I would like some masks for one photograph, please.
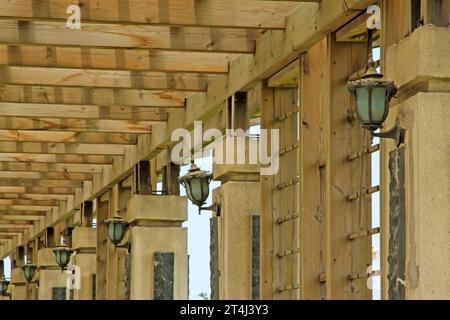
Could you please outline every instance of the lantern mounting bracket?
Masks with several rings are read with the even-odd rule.
[[[123,244],[119,244],[115,245],[115,249],[119,248],[123,248],[127,249],[128,253],[131,253],[131,243],[132,242],[128,241],[127,242]]]
[[[372,131],[371,132],[372,137],[386,138],[393,139],[396,141],[396,146],[398,147],[402,144],[404,143],[405,137],[405,129],[401,127],[397,121],[394,127],[384,132],[379,132],[379,133]]]
[[[214,203],[207,207],[199,207],[199,213],[200,215],[201,211],[212,211],[216,213],[216,216],[220,216],[220,206],[217,202]]]

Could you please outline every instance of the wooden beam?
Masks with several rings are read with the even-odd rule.
[[[89,164],[53,163],[44,163],[22,162],[13,161],[9,162],[8,161],[2,162],[0,160],[0,169],[4,171],[16,171],[39,172],[62,173],[66,174],[67,173],[102,173],[104,169],[107,169],[111,167],[111,165],[94,164]]]
[[[0,194],[4,193],[31,194],[41,194],[46,195],[44,194],[66,195],[73,195],[75,191],[73,188],[58,187],[53,188],[43,187],[35,187],[13,186],[0,186]],[[42,197],[43,200],[46,197]]]
[[[164,94],[156,90],[161,90],[184,91],[188,92],[205,91],[210,76],[193,73],[173,73],[151,72],[98,70],[88,69],[74,69],[63,65],[57,64],[57,68],[47,65],[36,67],[20,67],[14,66],[4,67],[0,67],[0,73],[2,76],[1,83],[6,84],[40,85],[51,86],[84,87],[95,88],[99,87],[106,88],[112,88],[150,90],[157,91],[138,91],[139,95],[146,94],[155,99],[164,101]],[[119,95],[114,91],[103,90],[96,93],[93,97],[102,95],[102,98],[110,97],[118,104]],[[122,91],[122,95],[126,97],[130,96],[138,100],[136,96],[137,91]],[[171,97],[168,93],[166,99]],[[91,93],[96,91],[89,90]],[[11,65],[15,65],[12,61]]]
[[[62,118],[97,119],[113,119],[159,121],[165,121],[167,118],[167,114],[163,109],[144,107],[128,107],[124,106],[104,107],[93,105],[45,104],[15,103],[10,103],[0,102],[0,113],[4,116],[32,117],[35,116],[39,117]]]
[[[0,210],[13,211],[23,211],[27,212],[36,211],[42,212],[47,211],[51,211],[54,207],[54,206],[34,205],[0,205]]]
[[[80,173],[58,172],[41,172],[19,171],[0,171],[0,179],[17,178],[25,179],[48,180],[68,180],[79,181],[92,180],[94,174],[84,173]],[[0,203],[1,205],[1,198]]]
[[[106,106],[114,106],[118,105],[144,107],[184,108],[185,104],[185,99],[191,95],[191,92],[171,91],[166,90],[162,91],[97,87],[98,83],[88,80],[85,82],[93,84],[89,87],[44,86],[22,85],[0,85],[0,100],[6,102],[22,102],[52,104],[90,104]],[[130,86],[138,86],[138,84],[130,84]],[[6,75],[1,79],[7,79]],[[109,84],[115,86],[114,82]],[[83,85],[84,81],[79,83]]]
[[[0,206],[28,205],[35,206],[35,205],[40,206],[51,206],[49,207],[59,206],[59,201],[55,200],[39,200],[19,199],[4,199],[0,198]]]
[[[37,45],[31,46],[18,44],[16,45],[0,45],[0,51],[5,52],[15,52],[24,58],[17,60],[18,56],[2,57],[0,61],[5,62],[7,58],[10,65],[36,67],[60,67],[97,70],[112,70],[133,71],[132,75],[134,79],[138,79],[149,73],[145,71],[168,72],[219,74],[228,72],[229,63],[236,58],[239,54],[210,52],[171,51],[152,49],[107,49],[103,48],[87,49],[73,47]],[[28,57],[31,54],[35,54],[45,59],[39,60]],[[51,55],[43,55],[44,52],[51,53]]]
[[[299,78],[299,58],[293,62],[279,71],[274,75],[268,79],[267,87],[284,87],[289,88],[289,87],[293,88],[298,86]]]
[[[33,221],[40,221],[42,218],[42,216],[33,216],[29,215],[27,216],[19,215],[7,214],[9,215],[4,214],[2,215],[0,215],[0,221],[15,221],[32,222],[28,224],[33,224]]]
[[[129,25],[125,27],[118,25],[110,24],[88,23],[84,22],[81,30],[72,30],[67,28],[65,23],[45,21],[46,22],[30,21],[0,20],[0,43],[14,45],[18,44],[60,46],[70,46],[83,47],[87,49],[96,48],[120,48],[163,49],[208,52],[250,53],[254,51],[256,38],[261,34],[257,31],[223,28],[212,30],[196,27],[147,26],[137,26]]]
[[[52,135],[56,131],[71,131],[72,134],[83,132],[90,132],[113,133],[109,137],[121,136],[122,144],[136,144],[136,135],[126,135],[128,134],[151,133],[151,127],[154,122],[152,121],[126,120],[122,120],[70,119],[42,118],[4,117],[0,116],[0,128],[8,130],[16,130],[20,129],[27,130],[32,130],[36,133],[44,131],[52,131]],[[117,137],[113,139],[109,139],[110,143],[115,140],[117,141]],[[120,135],[116,135],[116,133],[120,133]]]
[[[37,154],[46,153],[50,154],[83,155],[123,155],[127,146],[115,144],[85,144],[63,143],[51,143],[29,142],[0,142],[0,154],[15,153],[26,150],[26,153]]]
[[[88,144],[98,145],[107,144],[113,146],[115,145],[120,148],[124,145],[131,145],[135,144],[137,140],[135,136],[131,134],[111,133],[99,133],[60,131],[55,132],[53,131],[31,130],[4,130],[0,129],[0,141],[9,142],[22,142],[27,149],[22,150],[33,151],[33,144],[27,144],[34,142],[42,142],[51,143],[56,147],[62,144],[67,146],[73,144],[74,146],[78,145],[82,146]],[[47,147],[51,147],[53,145],[47,145]]]
[[[13,186],[34,187],[57,188],[61,187],[66,188],[78,188],[82,187],[83,183],[82,181],[66,180],[31,180],[19,178],[13,179],[9,178],[5,178],[0,180],[0,186]]]
[[[6,154],[0,154],[0,162],[29,162],[52,163],[57,163],[96,164],[112,164],[113,160],[112,156],[94,155],[60,155],[44,153],[39,154],[17,153],[8,153]]]
[[[68,199],[68,195],[64,194],[53,194],[31,193],[8,193],[2,192],[4,193],[0,193],[0,198],[3,199],[25,200],[30,201],[39,200],[61,201],[65,201]]]
[[[118,1],[99,0],[101,1],[85,0],[80,4],[82,22],[113,22],[122,24],[153,25],[195,26],[212,27],[257,28],[270,28],[283,29],[285,25],[284,18],[290,11],[296,7],[295,3],[259,1],[221,0],[207,0],[199,2],[192,0],[172,0],[168,1],[148,0],[129,0],[125,6]],[[12,0],[4,4],[0,10],[0,16],[21,20],[47,20],[66,21],[68,17],[67,7],[73,4],[73,1],[65,0],[42,0],[36,3],[29,1]]]

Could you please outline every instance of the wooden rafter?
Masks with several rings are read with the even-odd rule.
[[[89,0],[79,1],[81,9],[81,20],[88,22],[114,22],[119,24],[194,26],[248,28],[266,28],[283,29],[285,25],[285,16],[296,7],[296,3],[281,3],[264,1],[218,0],[210,0],[198,2],[191,0],[172,0],[163,2],[155,0],[128,0],[126,6],[117,1],[103,0],[98,1]],[[13,0],[6,3],[0,10],[0,16],[21,20],[32,20],[47,21],[51,20],[66,21],[68,17],[66,8],[74,2],[67,0],[41,0],[33,5],[30,1]]]

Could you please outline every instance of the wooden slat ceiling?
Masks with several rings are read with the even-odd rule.
[[[42,217],[48,215],[85,183],[91,181],[105,169],[124,157],[127,148],[135,148],[139,134],[151,134],[153,124],[167,121],[172,111],[183,108],[188,97],[205,94],[209,82],[218,77],[228,77],[230,62],[243,55],[253,55],[259,37],[269,30],[284,30],[287,16],[299,6],[298,1],[235,0],[6,0],[0,6],[0,243],[6,242],[27,230]],[[71,30],[66,27],[67,6],[78,3],[81,8],[81,30]]]

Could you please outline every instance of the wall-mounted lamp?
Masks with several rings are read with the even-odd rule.
[[[119,247],[120,248],[127,248],[129,252],[130,250],[130,242],[128,242],[122,245],[119,245],[122,240],[124,239],[126,231],[129,226],[129,223],[123,218],[119,215],[118,214],[113,217],[113,218],[105,220],[105,224],[107,225],[108,235],[109,240],[114,244],[115,248]]]
[[[213,211],[217,213],[219,210],[219,206],[215,203],[207,207],[202,207],[206,202],[209,195],[209,189],[210,183],[212,179],[212,174],[202,170],[192,162],[191,166],[187,174],[179,178],[180,183],[186,190],[187,196],[191,202],[199,207],[199,215],[202,210],[206,210]]]
[[[36,273],[37,267],[35,264],[27,263],[22,268],[24,275],[25,278],[28,283],[31,283]]]
[[[56,262],[61,269],[61,272],[63,272],[64,268],[67,266],[70,261],[70,258],[74,250],[66,245],[62,244],[53,248],[53,252],[55,256],[56,260]]]
[[[359,80],[348,82],[348,88],[356,100],[356,109],[357,115],[363,126],[371,132],[372,137],[388,138],[395,139],[398,145],[404,142],[404,129],[397,124],[392,129],[379,133],[374,132],[381,128],[389,113],[389,103],[392,98],[397,93],[397,88],[394,81],[382,80],[383,76],[377,70],[373,59],[372,48],[372,30],[368,31],[368,65],[366,74],[362,76]]]

